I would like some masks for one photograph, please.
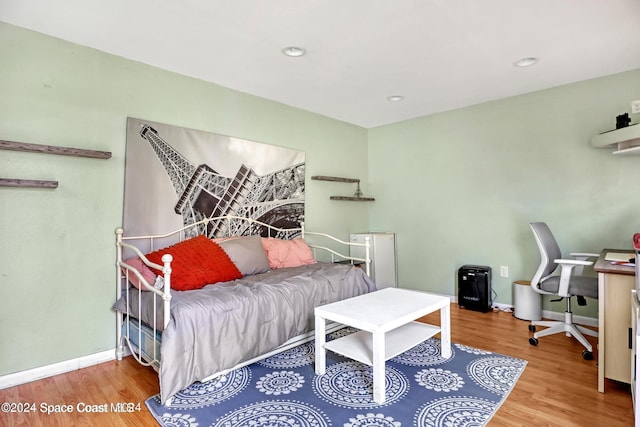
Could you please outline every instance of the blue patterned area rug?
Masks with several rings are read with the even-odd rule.
[[[160,405],[159,396],[150,397],[145,403],[161,426],[199,427],[238,426],[263,427],[306,427],[439,426],[446,427],[486,425],[507,397],[526,366],[527,361],[457,344],[452,344],[452,356],[447,359],[440,358],[440,340],[433,338],[386,362],[386,402],[379,405],[372,400],[372,369],[367,365],[327,352],[327,366],[325,375],[316,376],[314,372],[314,343],[310,342],[232,372],[223,379],[215,379],[206,383],[196,383],[176,395],[170,407]],[[349,327],[328,335],[327,340],[353,332]]]

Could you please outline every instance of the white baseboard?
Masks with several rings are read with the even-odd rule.
[[[599,326],[599,322],[598,318],[595,318],[583,316],[578,316],[574,315],[573,318],[574,323],[587,326],[597,327]],[[542,310],[541,314],[543,318],[553,320],[560,321],[564,321],[565,317],[565,312],[558,312],[547,310]],[[513,305],[498,303],[494,302],[491,306],[499,310],[508,312],[513,311],[514,307]],[[457,296],[442,295],[449,297],[452,303],[457,303]]]
[[[598,318],[594,318],[582,316],[578,316],[574,315],[573,320],[574,323],[587,326],[598,327],[599,323]],[[543,310],[542,313],[542,317],[546,319],[554,320],[559,321],[564,321],[565,317],[565,312],[557,312],[553,311]]]
[[[513,305],[506,304],[494,302],[491,306],[494,309],[500,310],[501,311],[512,312],[514,307]],[[448,297],[452,303],[457,303],[458,300],[456,296],[446,295],[441,295]]]
[[[3,389],[27,383],[33,381],[76,370],[113,360],[115,359],[115,349],[112,349],[57,363],[1,376],[0,377],[0,389]]]

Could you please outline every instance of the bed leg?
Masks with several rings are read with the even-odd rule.
[[[121,361],[123,357],[124,353],[123,348],[120,346],[116,348],[116,359],[119,361]]]
[[[124,353],[124,336],[122,332],[123,322],[122,316],[119,312],[116,315],[116,344],[115,355],[117,360],[120,361],[122,360]]]
[[[121,361],[124,355],[124,349],[123,340],[121,336],[119,340],[118,339],[118,344],[115,350],[116,359],[119,361]]]

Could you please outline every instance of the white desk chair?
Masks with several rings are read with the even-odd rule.
[[[566,299],[565,321],[532,321],[528,329],[535,334],[529,340],[531,345],[538,346],[538,338],[556,333],[565,332],[567,336],[573,336],[587,349],[581,354],[585,360],[593,360],[593,347],[586,339],[583,334],[597,337],[598,333],[590,329],[574,324],[571,308],[571,296],[577,296],[579,305],[587,304],[583,297],[598,298],[598,281],[596,277],[589,277],[581,275],[584,267],[594,264],[586,259],[593,257],[597,258],[599,254],[585,253],[573,253],[569,254],[575,259],[562,259],[562,254],[554,237],[546,223],[533,221],[530,225],[540,252],[541,259],[540,264],[531,282],[533,290],[541,294],[556,295]],[[548,328],[536,333],[536,326],[544,326]],[[559,266],[561,268],[560,275],[553,275]]]

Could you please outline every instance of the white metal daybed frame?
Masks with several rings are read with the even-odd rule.
[[[151,263],[133,243],[147,243],[150,251],[156,250],[154,244],[156,240],[165,239],[177,236],[179,242],[194,235],[193,230],[205,229],[210,222],[229,221],[227,229],[232,230],[231,222],[243,222],[249,230],[254,230],[257,226],[268,230],[268,237],[288,238],[313,236],[326,239],[344,248],[355,247],[364,247],[365,257],[359,258],[346,255],[328,247],[307,242],[317,260],[318,252],[327,254],[331,262],[346,261],[364,263],[365,272],[370,275],[370,243],[367,237],[364,243],[347,242],[325,233],[305,231],[303,222],[298,229],[281,229],[249,218],[230,216],[209,218],[164,234],[140,236],[124,236],[124,228],[116,228],[117,267],[116,282],[117,299],[124,295],[126,299],[127,312],[116,312],[117,326],[116,359],[120,361],[125,354],[125,343],[129,353],[142,365],[151,366],[158,372],[160,365],[159,342],[159,332],[157,325],[156,298],[162,299],[163,321],[163,329],[167,327],[170,319],[171,289],[171,264],[173,257],[168,254],[162,256],[163,265]],[[126,290],[132,289],[129,279],[129,274],[134,274],[146,291],[153,292],[153,324],[150,335],[143,332],[143,322],[128,312],[129,302],[129,294]],[[138,270],[123,261],[123,249],[128,249],[141,259],[145,265],[163,272],[164,286],[161,290],[148,283]],[[314,338],[314,330],[292,338],[276,349],[241,363],[229,369],[213,373],[202,381],[208,381],[236,369],[289,349]],[[151,352],[144,352],[142,344],[144,339],[151,340]],[[340,329],[344,325],[336,324],[328,324],[327,333]],[[132,320],[137,333],[133,336],[131,330]],[[139,298],[138,314],[141,310],[141,298]],[[169,398],[167,406],[172,402]],[[233,233],[227,237],[234,237]],[[139,294],[143,291],[138,289]]]

